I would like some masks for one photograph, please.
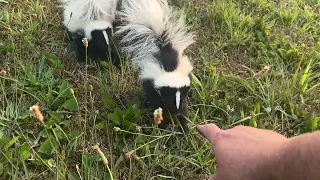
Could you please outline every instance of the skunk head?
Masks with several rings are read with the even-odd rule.
[[[87,25],[84,30],[84,36],[88,38],[89,42],[88,52],[95,58],[105,59],[108,58],[109,52],[111,49],[110,43],[112,36],[112,25],[107,21],[99,20],[101,21],[96,20],[89,23]]]
[[[147,101],[152,110],[157,110],[160,106],[163,110],[163,115],[164,121],[162,126],[165,127],[169,123],[170,119],[170,115],[180,117],[179,119],[184,131],[188,133],[187,121],[183,118],[187,117],[188,109],[188,93],[190,89],[191,85],[191,73],[193,68],[190,62],[187,57],[180,54],[178,52],[175,48],[173,48],[172,43],[168,43],[158,48],[161,50],[153,55],[155,61],[144,61],[149,63],[145,63],[143,71],[142,69],[141,78],[143,83],[143,87],[145,92]]]
[[[152,110],[156,110],[160,107],[163,109],[165,118],[169,118],[169,113],[174,116],[181,115],[187,116],[187,109],[186,111],[188,93],[190,89],[191,84],[191,80],[190,75],[183,77],[179,77],[172,74],[168,74],[168,75],[155,80],[143,80],[143,85],[146,95],[147,99]],[[172,82],[172,84],[169,83]]]
[[[101,20],[96,20],[94,21],[88,22],[85,28],[84,29],[85,36],[87,37],[89,41],[94,40],[103,39],[101,42],[105,43],[103,44],[108,44],[110,43],[109,39],[112,35],[112,26],[110,22],[109,21]]]

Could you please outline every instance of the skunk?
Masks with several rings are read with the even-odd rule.
[[[120,66],[120,58],[117,52],[116,46],[113,41],[113,28],[112,24],[115,18],[115,13],[117,4],[117,0],[61,0],[63,4],[64,8],[63,17],[63,24],[67,29],[68,36],[75,41],[77,52],[77,56],[79,61],[84,61],[86,58],[86,48],[83,44],[82,40],[84,37],[88,38],[88,47],[87,52],[89,57],[93,59],[97,59],[104,60],[108,58],[111,53],[111,59],[115,65]]]
[[[116,21],[120,21],[115,29],[115,36],[120,38],[120,42],[121,50],[125,53],[132,55],[132,61],[135,67],[139,69],[140,73],[139,78],[142,82],[143,88],[148,105],[154,110],[160,107],[163,109],[163,120],[159,127],[164,128],[168,126],[170,115],[177,116],[185,133],[189,132],[187,117],[188,109],[187,97],[191,86],[191,74],[193,67],[187,56],[184,54],[184,50],[190,45],[194,43],[194,35],[186,28],[184,17],[173,10],[165,0],[123,0],[116,12]]]

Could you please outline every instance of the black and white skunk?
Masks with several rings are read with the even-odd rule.
[[[112,24],[115,18],[115,13],[117,5],[117,0],[61,0],[63,4],[64,8],[63,17],[63,23],[67,30],[69,37],[75,41],[77,50],[77,56],[80,61],[84,61],[86,57],[86,49],[82,41],[84,37],[88,38],[88,56],[93,59],[106,60],[107,58],[111,58],[115,65],[120,66],[120,59],[117,51],[112,39],[113,37],[113,28]]]
[[[115,31],[115,36],[120,37],[121,48],[124,52],[132,55],[133,63],[140,71],[140,77],[146,97],[150,107],[155,110],[161,107],[163,110],[163,121],[159,126],[161,129],[167,127],[171,115],[177,116],[185,133],[189,132],[187,117],[188,109],[187,97],[191,86],[191,74],[193,67],[188,58],[183,51],[190,45],[194,43],[193,34],[189,32],[185,24],[184,17],[173,10],[165,0],[122,0],[121,6],[116,13],[117,21],[121,21]]]

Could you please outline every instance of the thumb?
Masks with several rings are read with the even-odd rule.
[[[211,142],[212,142],[212,141],[215,137],[218,132],[222,130],[215,124],[207,124],[205,125],[198,125],[197,127],[197,131],[205,138]]]

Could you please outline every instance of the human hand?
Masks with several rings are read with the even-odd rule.
[[[217,169],[214,175],[210,177],[210,180],[225,180],[244,179],[248,180],[255,179],[275,179],[277,176],[277,167],[281,154],[281,148],[289,141],[286,137],[271,130],[266,130],[243,126],[238,126],[224,131],[214,124],[208,124],[206,125],[200,125],[197,127],[197,131],[208,140],[211,144],[215,154],[217,165]]]

